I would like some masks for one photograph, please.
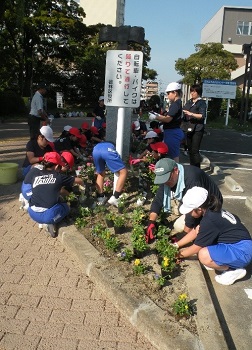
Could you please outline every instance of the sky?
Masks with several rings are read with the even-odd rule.
[[[229,6],[252,7],[252,0],[229,0],[225,1],[217,0],[181,0],[177,1],[169,0],[125,0],[125,21],[124,25],[139,26],[145,28],[145,39],[148,40],[151,48],[151,60],[148,64],[148,68],[157,70],[158,75],[157,80],[160,85],[160,91],[164,90],[169,82],[176,81],[181,78],[175,70],[175,61],[179,58],[186,58],[195,53],[195,49],[194,45],[200,43],[201,30],[222,6]]]

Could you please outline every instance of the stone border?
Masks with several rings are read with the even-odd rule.
[[[125,315],[132,325],[138,329],[158,350],[186,350],[190,349],[194,350],[224,350],[228,349],[223,333],[221,328],[204,278],[198,260],[188,261],[188,268],[190,268],[190,279],[188,276],[187,281],[190,295],[197,301],[197,311],[196,320],[199,337],[195,336],[185,329],[181,329],[178,324],[176,328],[171,330],[171,325],[166,322],[165,311],[161,309],[146,296],[133,296],[128,294],[126,290],[122,288],[119,282],[111,278],[111,271],[106,261],[89,241],[72,225],[60,228],[58,237],[63,245],[76,257],[83,268],[86,274],[95,284],[99,285],[101,289],[116,307]],[[117,270],[114,275],[119,275]]]

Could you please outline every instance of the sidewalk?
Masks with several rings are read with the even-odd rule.
[[[101,291],[84,273],[78,261],[71,256],[58,239],[53,239],[43,231],[39,232],[38,226],[19,208],[18,196],[20,191],[21,181],[14,185],[0,186],[0,204],[1,212],[0,235],[1,239],[0,260],[0,350],[57,350],[94,350],[99,349],[114,350],[151,350],[155,349],[126,319]],[[0,143],[1,161],[7,160],[22,163],[24,156],[25,141]]]

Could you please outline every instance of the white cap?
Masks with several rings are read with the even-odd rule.
[[[168,84],[166,88],[165,92],[176,91],[181,89],[181,84],[180,84],[176,82],[171,82],[173,83]]]
[[[204,188],[195,186],[187,191],[185,195],[182,200],[183,204],[180,206],[179,210],[181,214],[186,214],[190,212],[194,209],[196,209],[200,207],[206,200],[208,196],[208,191]]]
[[[46,140],[50,142],[54,142],[53,133],[53,131],[50,126],[42,126],[40,129],[40,133],[44,136]]]
[[[140,130],[140,122],[138,121],[134,121],[134,130]]]
[[[99,101],[104,100],[104,96],[100,96],[99,99]]]
[[[146,139],[158,137],[158,134],[157,133],[153,131],[149,131],[149,133],[148,131],[144,139]]]
[[[65,126],[64,127],[64,131],[69,131],[72,127],[73,126],[67,125]]]

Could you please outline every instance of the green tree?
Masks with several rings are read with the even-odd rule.
[[[175,64],[175,68],[178,73],[183,76],[183,83],[191,85],[197,83],[201,83],[203,79],[230,79],[231,71],[235,70],[238,66],[233,54],[224,49],[223,45],[220,43],[209,43],[205,44],[196,44],[195,47],[196,53],[194,53],[185,59],[179,58]]]

